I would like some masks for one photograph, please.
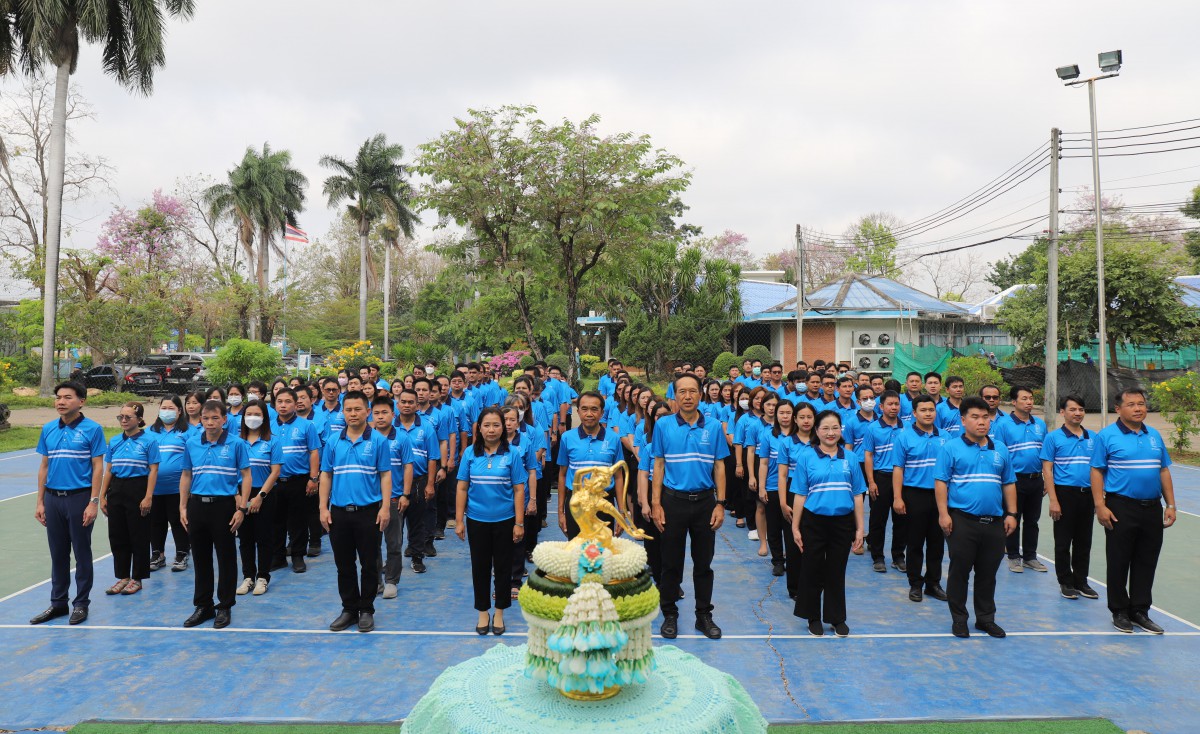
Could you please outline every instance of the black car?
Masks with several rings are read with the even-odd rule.
[[[162,393],[162,378],[152,370],[139,367],[124,368],[112,365],[101,365],[90,368],[82,375],[85,387],[108,391],[120,390],[140,395],[153,395]]]
[[[99,365],[91,368],[84,373],[82,380],[85,387],[98,389],[104,391],[112,391],[117,389],[119,385],[123,382],[121,377],[112,365]]]

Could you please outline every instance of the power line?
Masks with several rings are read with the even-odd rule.
[[[1161,145],[1200,139],[1200,136],[1191,136],[1191,137],[1149,142],[1119,144],[1115,145],[1099,146],[1099,150],[1106,150],[1119,148],[1138,147]],[[1090,146],[1064,146],[1061,150],[1091,150]]]
[[[1200,144],[1168,149],[1143,151],[1124,153],[1101,153],[1099,157],[1122,157],[1155,154],[1195,149],[1200,148]],[[1090,158],[1090,155],[1064,155],[1063,158],[1071,159],[1080,158]]]
[[[1096,131],[1099,133],[1125,132],[1135,130],[1140,130],[1184,124],[1195,122],[1200,122],[1200,117],[1190,119],[1166,123],[1162,123],[1133,127]],[[1064,135],[1091,135],[1090,131],[1084,131],[1082,132],[1065,132]]]

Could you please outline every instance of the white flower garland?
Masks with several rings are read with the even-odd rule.
[[[624,538],[613,539],[614,550],[604,549],[603,554],[602,579],[606,583],[634,578],[644,569],[647,563],[647,555],[643,547],[639,544]],[[560,579],[568,579],[579,584],[579,548],[567,542],[554,542],[548,541],[537,544],[533,553],[534,564],[548,576]]]

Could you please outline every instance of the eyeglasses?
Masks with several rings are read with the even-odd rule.
[[[1001,398],[1000,397],[999,395],[990,396],[986,395],[982,397],[986,401],[997,401]]]
[[[137,416],[126,415],[120,414],[116,417],[120,421],[133,420],[137,420]]]

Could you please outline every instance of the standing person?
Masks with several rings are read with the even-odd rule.
[[[179,517],[179,484],[182,473],[183,456],[190,433],[184,414],[183,403],[178,396],[169,395],[162,398],[156,420],[150,430],[157,440],[160,462],[155,485],[150,517],[151,521],[150,542],[151,550],[150,571],[154,571],[166,566],[165,543],[169,525],[175,547],[174,561],[172,565],[172,572],[187,570],[190,545],[187,532]]]
[[[186,448],[180,485],[180,519],[190,535],[193,551],[195,582],[193,602],[195,609],[183,625],[189,628],[215,618],[214,627],[220,629],[231,624],[231,608],[236,602],[237,555],[234,536],[244,520],[252,482],[246,442],[226,431],[226,405],[216,400],[208,400],[202,410],[203,433],[189,440]],[[214,609],[214,551],[216,558],[218,575],[215,589],[217,601]]]
[[[724,459],[728,452],[723,436],[697,412],[702,384],[694,375],[684,374],[674,381],[678,412],[673,421],[669,418],[657,422],[651,449],[655,462],[651,508],[653,520],[662,537],[663,577],[661,609],[665,618],[659,632],[666,639],[676,638],[678,628],[678,607],[686,546],[690,538],[697,628],[709,639],[719,639],[723,633],[713,620],[712,592],[714,576],[711,565],[715,549],[715,535],[725,519],[725,490]]]
[[[185,415],[185,426],[189,433],[189,437],[197,435],[203,432],[203,426],[201,420],[201,412],[204,403],[207,399],[203,391],[196,390],[187,395],[184,401]],[[224,402],[223,397],[220,401]]]
[[[1008,448],[1016,477],[1018,531],[1005,538],[1009,571],[1020,573],[1024,568],[1047,573],[1048,569],[1037,557],[1037,550],[1042,501],[1045,491],[1040,454],[1047,430],[1044,420],[1031,414],[1034,402],[1032,390],[1022,386],[1013,386],[1009,394],[1014,407],[1008,419],[993,431],[997,440]]]
[[[798,563],[790,570],[785,563],[785,546],[791,543],[790,526],[785,526],[781,503],[787,501],[788,489],[787,482],[788,472],[787,468],[795,441],[795,406],[787,400],[779,400],[773,395],[764,399],[764,411],[769,412],[767,405],[773,402],[778,403],[774,409],[774,424],[771,429],[760,432],[759,444],[756,453],[759,457],[759,496],[765,507],[767,522],[765,534],[772,561],[772,575],[778,577],[787,574],[787,590],[790,597],[794,599],[799,590],[800,568]],[[792,553],[793,560],[798,560],[798,554]]]
[[[951,375],[945,381],[946,398],[937,404],[938,421],[936,426],[951,438],[956,438],[961,435],[962,429],[960,409],[965,390],[965,382],[961,376]]]
[[[479,613],[475,630],[480,635],[492,633],[498,636],[505,633],[504,611],[511,606],[511,574],[514,546],[522,540],[524,531],[524,490],[529,475],[520,455],[511,449],[506,438],[502,410],[493,406],[482,410],[473,432],[474,441],[463,453],[458,472],[455,533],[461,541],[469,538],[475,610]]]
[[[1162,634],[1164,630],[1147,616],[1152,603],[1152,586],[1165,530],[1177,521],[1172,477],[1169,468],[1172,463],[1159,431],[1144,423],[1147,411],[1146,393],[1139,388],[1126,388],[1116,396],[1118,420],[1095,434],[1095,445],[1091,463],[1091,489],[1098,522],[1105,528],[1108,600],[1114,628],[1129,634],[1135,625],[1152,634]]]
[[[273,436],[271,424],[266,419],[266,408],[261,402],[254,401],[244,406],[239,437],[246,442],[251,474],[251,494],[239,535],[243,580],[236,590],[236,595],[244,595],[253,591],[253,595],[262,595],[268,590],[271,560],[275,549],[276,527],[274,490],[284,462],[283,444],[278,436]]]
[[[109,595],[138,593],[150,573],[150,514],[159,464],[158,444],[154,436],[146,432],[142,403],[128,402],[120,410],[117,417],[123,431],[111,440],[105,457],[106,469],[100,496],[100,509],[109,518],[108,535],[113,557],[114,573],[118,581],[105,592]]]
[[[995,597],[996,574],[1004,554],[1004,537],[1016,530],[1016,500],[1015,477],[1006,447],[988,437],[990,418],[988,404],[980,398],[972,397],[963,400],[961,407],[963,434],[961,438],[947,442],[938,456],[935,469],[935,494],[939,512],[939,523],[948,540],[950,563],[946,588],[952,620],[952,634],[961,638],[969,637],[966,601],[970,576],[974,571],[974,595],[975,627],[993,637],[1004,638],[1006,633],[995,621]]]
[[[763,404],[770,391],[764,387],[758,386],[749,391],[745,407],[739,400],[739,408],[735,423],[733,446],[735,454],[736,478],[745,488],[744,501],[741,512],[746,521],[749,540],[758,542],[760,553],[767,548],[766,540],[758,528],[767,529],[765,505],[760,501],[755,456],[760,432],[768,425],[763,417]]]
[[[999,408],[1001,397],[1000,389],[994,385],[986,385],[979,390],[979,395],[989,407],[989,415],[991,420],[989,431],[989,438],[996,440],[997,433],[1002,424],[1008,419],[1008,414]]]
[[[941,584],[945,539],[938,522],[938,509],[934,493],[936,461],[948,438],[936,428],[937,411],[933,396],[921,394],[912,401],[914,421],[894,439],[894,484],[902,489],[894,495],[893,510],[907,519],[906,555],[910,602],[922,602],[923,594],[944,601],[948,598]],[[922,562],[926,570],[922,574]]]
[[[526,469],[528,476],[524,486],[528,489],[535,488],[538,480],[539,458],[541,447],[538,431],[532,429],[532,415],[527,413],[527,401],[522,395],[517,394],[506,399],[502,412],[505,426],[506,438],[511,452],[518,456]],[[523,541],[515,544],[513,549],[511,578],[512,582],[511,597],[516,600],[522,578],[528,573],[525,566],[526,556],[526,547]],[[536,522],[537,514],[536,497],[530,494],[524,505],[524,514],[518,514],[524,527]]]
[[[403,554],[411,558],[411,566],[416,574],[425,573],[427,569],[424,563],[436,518],[436,484],[437,464],[440,459],[439,441],[431,421],[425,420],[417,413],[418,398],[415,389],[403,388],[397,397],[398,413],[395,422],[396,428],[406,434],[413,457],[413,488],[411,492],[411,503],[405,511],[405,520],[408,532],[408,547]]]
[[[1055,545],[1054,563],[1061,596],[1068,599],[1084,598],[1097,599],[1099,595],[1088,585],[1088,576],[1095,510],[1091,495],[1090,476],[1090,463],[1094,450],[1094,435],[1082,426],[1085,415],[1085,405],[1082,397],[1070,393],[1059,400],[1059,413],[1063,423],[1061,429],[1047,433],[1040,455],[1045,485],[1049,500],[1049,513],[1052,520]]]
[[[305,555],[312,545],[320,546],[320,537],[309,538],[308,508],[312,497],[316,496],[318,488],[321,442],[315,424],[296,415],[296,393],[288,387],[281,387],[275,397],[276,414],[273,431],[282,451],[283,462],[277,483],[279,491],[272,514],[267,516],[274,525],[273,567],[283,564],[286,556],[290,556],[293,573],[303,573],[307,570]],[[268,420],[270,408],[266,407]]]
[[[664,401],[653,401],[647,405],[646,418],[638,434],[639,450],[639,458],[637,480],[637,500],[634,517],[635,526],[647,534],[643,543],[648,559],[648,565],[655,584],[661,587],[662,581],[662,558],[659,538],[651,517],[651,490],[655,462],[651,449],[654,427],[657,421],[671,415],[670,406]]]
[[[580,531],[574,517],[567,509],[572,495],[576,473],[589,468],[613,466],[624,458],[619,437],[615,431],[599,423],[603,410],[603,397],[598,393],[589,391],[580,395],[578,408],[580,423],[578,428],[562,434],[557,462],[559,467],[558,520],[560,529],[571,541]],[[624,481],[625,473],[621,471],[616,473],[607,490],[611,494],[618,481]]]
[[[383,533],[383,541],[386,552],[381,568],[381,594],[384,599],[395,599],[398,595],[398,584],[403,567],[404,516],[412,500],[413,456],[407,433],[397,429],[394,424],[393,402],[390,397],[378,396],[372,403],[372,428],[383,436],[390,442],[393,489],[390,499],[391,518]]]
[[[50,607],[30,620],[30,624],[38,624],[70,614],[69,624],[79,624],[87,619],[93,577],[91,535],[99,504],[106,444],[103,430],[99,424],[83,415],[87,397],[86,389],[81,383],[67,381],[55,387],[55,408],[60,418],[44,425],[35,451],[42,456],[38,474],[35,519],[47,529],[52,567]],[[75,557],[76,596],[69,606],[71,554]]]
[[[864,533],[863,496],[866,492],[865,481],[854,455],[845,451],[841,434],[841,415],[835,410],[825,410],[816,417],[814,428],[819,443],[803,453],[798,463],[792,485],[794,496],[791,525],[794,542],[803,555],[801,590],[794,609],[795,616],[807,618],[810,634],[820,636],[825,633],[821,621],[832,627],[837,637],[849,636],[845,595],[845,575],[848,557],[852,547],[862,547]]]
[[[374,631],[374,601],[378,592],[380,550],[383,533],[390,521],[392,485],[391,463],[392,447],[386,438],[368,425],[369,406],[362,391],[349,391],[343,398],[344,429],[330,439],[322,455],[319,490],[322,524],[328,530],[336,567],[342,611],[329,626],[330,631],[342,631],[357,623],[358,632]]]
[[[866,477],[870,491],[870,523],[867,545],[872,557],[874,572],[886,573],[884,549],[889,513],[892,520],[892,539],[891,544],[892,566],[902,573],[906,573],[905,548],[907,533],[904,516],[894,511],[895,489],[893,474],[895,463],[893,452],[895,439],[906,426],[899,418],[901,399],[895,391],[885,390],[879,400],[882,411],[880,418],[868,426],[862,445]]]
[[[345,425],[341,410],[341,388],[338,380],[326,377],[321,384],[322,401],[314,407],[314,413],[320,415],[321,419],[319,424],[323,429],[321,436],[322,444],[327,443],[331,435],[339,433]]]
[[[900,395],[901,406],[899,416],[901,421],[906,424],[911,423],[913,419],[912,408],[912,402],[918,396],[922,394],[922,389],[924,385],[924,379],[922,373],[913,371],[906,374],[905,388],[904,392]]]

